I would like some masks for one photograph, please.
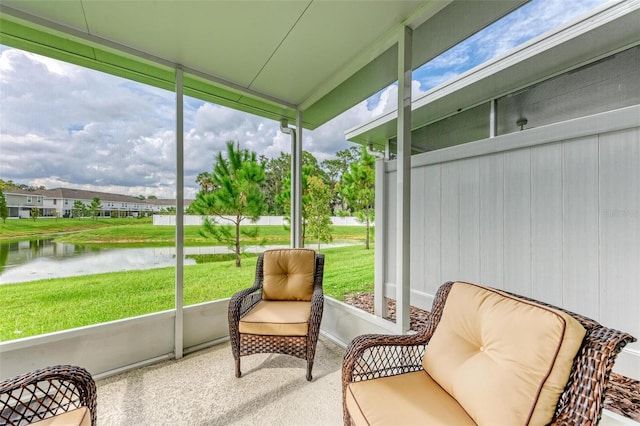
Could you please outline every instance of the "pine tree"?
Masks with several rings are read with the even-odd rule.
[[[198,214],[230,217],[233,227],[220,225],[206,217],[201,234],[206,237],[211,237],[233,248],[235,254],[237,267],[241,267],[241,234],[251,238],[257,237],[258,227],[253,229],[241,228],[242,222],[246,219],[256,220],[264,213],[266,205],[259,185],[265,180],[264,164],[258,162],[255,152],[234,147],[235,141],[228,141],[227,146],[227,154],[226,159],[220,151],[217,156],[210,178],[214,190],[208,191],[206,187],[198,193],[194,202],[190,207]]]
[[[370,224],[374,216],[375,188],[375,157],[367,152],[366,147],[363,146],[361,150],[360,159],[350,164],[349,169],[343,174],[340,188],[340,192],[361,221],[366,224],[366,240],[365,247],[368,251],[370,244]]]

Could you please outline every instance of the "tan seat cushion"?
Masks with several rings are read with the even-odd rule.
[[[239,323],[239,332],[242,333],[264,335],[302,336],[307,335],[309,321],[311,309],[311,302],[297,301],[263,301],[257,303],[252,310],[242,317]]]
[[[428,345],[423,360],[423,367],[448,393],[452,395],[479,425],[516,424],[539,425],[551,422],[559,397],[567,382],[574,358],[581,345],[585,332],[584,328],[569,315],[534,303],[529,303],[496,290],[472,284],[458,282],[453,285],[446,301],[441,320]]]
[[[310,301],[313,294],[315,263],[315,251],[308,249],[277,249],[264,251],[263,264],[263,300],[289,300]]]
[[[81,407],[46,419],[31,423],[31,425],[44,426],[91,426],[91,417],[90,412],[87,407]]]
[[[454,425],[458,426],[475,425],[473,421],[457,402],[448,394],[424,371],[420,371],[394,376],[350,383],[347,389],[346,396],[346,406],[353,421],[357,425],[440,425],[447,426]]]

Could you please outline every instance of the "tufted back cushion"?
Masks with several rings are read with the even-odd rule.
[[[559,398],[568,380],[573,361],[585,335],[585,329],[568,314],[511,296],[497,290],[467,283],[456,282],[452,287],[445,304],[442,317],[425,351],[423,366],[427,373],[455,399],[479,425],[517,424],[524,425],[542,425],[551,422]]]
[[[315,262],[315,251],[308,249],[277,249],[264,251],[263,264],[263,300],[285,300],[310,301],[312,297],[314,284]]]

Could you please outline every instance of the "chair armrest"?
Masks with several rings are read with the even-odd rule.
[[[252,287],[236,292],[231,298],[229,304],[229,320],[234,319],[237,321],[249,311],[256,304],[262,299],[262,288],[260,283],[255,283]]]
[[[343,390],[351,382],[401,374],[405,372],[416,371],[422,368],[422,358],[425,349],[441,318],[446,299],[454,282],[447,282],[439,288],[434,299],[432,310],[424,327],[417,335],[386,335],[370,334],[356,337],[347,348],[343,361]]]
[[[320,318],[323,310],[324,302],[324,296],[322,286],[315,285],[311,301],[312,308],[311,306],[312,316],[314,312],[320,312]]]
[[[256,271],[254,283],[251,287],[237,292],[231,297],[228,308],[228,318],[231,334],[237,334],[237,324],[241,317],[245,315],[256,304],[261,300],[262,296],[263,264],[264,254],[261,254],[258,258],[256,264]]]
[[[395,335],[367,334],[356,337],[348,346],[343,359],[342,372],[342,387],[343,413],[345,426],[351,423],[346,403],[347,387],[353,382],[397,375],[409,372],[422,370],[422,356],[433,331],[414,335]],[[427,327],[428,330],[433,330],[433,327]]]
[[[601,418],[606,390],[616,357],[628,343],[636,342],[636,338],[627,333],[606,327],[594,320],[579,314],[527,297],[505,292],[521,299],[562,311],[570,315],[580,323],[587,331],[581,347],[574,360],[570,375],[564,390],[559,399],[551,424],[555,426],[566,426],[578,424],[597,424]]]
[[[343,374],[343,389],[351,382],[395,375],[422,369],[422,358],[427,344],[431,336],[426,334],[406,335],[395,335],[367,334],[356,337],[347,348],[343,360],[342,370]]]
[[[554,416],[551,425],[596,424],[600,421],[604,404],[605,394],[616,357],[628,343],[636,342],[636,338],[624,332],[602,326],[598,326],[588,330],[581,348],[575,358],[569,379],[556,407]]]
[[[311,344],[308,346],[308,350],[313,351],[308,354],[309,359],[312,359],[315,352],[315,343],[318,337],[324,308],[324,297],[321,283],[315,285],[311,301],[311,306],[310,315],[308,323],[308,335],[311,340]]]
[[[316,254],[316,269],[314,275],[314,284],[311,302],[312,302],[312,309],[311,307],[312,316],[313,318],[314,312],[319,313],[318,324],[318,328],[322,315],[324,303],[323,284],[323,280],[324,262],[325,258],[323,254]]]
[[[96,410],[97,400],[96,384],[89,372],[85,368],[69,365],[58,365],[40,369],[0,382],[0,424],[16,425],[25,422],[29,423],[51,417],[76,408],[87,407],[90,412],[92,425],[96,424],[97,414]]]
[[[439,288],[434,299],[432,310],[424,327],[418,334],[410,335],[391,335],[369,334],[356,337],[347,348],[343,359],[342,374],[343,413],[345,424],[350,424],[350,417],[346,408],[346,398],[348,385],[353,382],[397,375],[422,370],[422,360],[426,347],[434,333],[442,315],[446,299],[454,282],[447,282]]]
[[[240,291],[234,294],[231,298],[228,307],[228,313],[229,335],[231,342],[232,351],[236,360],[239,356],[240,339],[239,326],[240,319],[250,311],[252,307],[256,305],[262,298],[262,287],[261,274],[257,274],[256,279],[252,287]],[[257,268],[261,268],[260,264]]]

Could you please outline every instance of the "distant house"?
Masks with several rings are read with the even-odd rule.
[[[54,189],[39,191],[45,198],[44,205],[45,211],[43,216],[54,216],[56,211],[59,217],[72,217],[75,202],[79,201],[88,206],[95,197],[99,198],[101,203],[102,208],[98,214],[98,217],[123,217],[138,216],[148,210],[147,204],[144,201],[134,197],[117,194],[73,189],[67,188],[56,188]]]
[[[126,195],[66,188],[55,188],[55,189],[31,191],[23,190],[9,190],[4,192],[9,210],[9,218],[29,218],[31,214],[31,209],[35,207],[40,210],[40,217],[73,217],[74,204],[79,201],[88,206],[96,196],[100,201],[101,207],[97,217],[137,217],[162,212],[176,207],[176,199],[141,199]],[[189,205],[192,200],[185,200],[185,210]]]
[[[34,207],[41,209],[42,214],[43,202],[43,196],[35,192],[18,189],[13,190],[5,190],[4,193],[9,212],[9,218],[29,218],[31,215],[31,211]]]

